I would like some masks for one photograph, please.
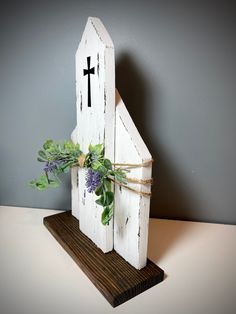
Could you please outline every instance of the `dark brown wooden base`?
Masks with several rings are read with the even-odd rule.
[[[147,266],[139,271],[128,263],[120,256],[114,250],[105,254],[86,236],[79,230],[79,222],[71,213],[70,211],[65,212],[46,217],[44,219],[44,224],[56,239],[69,254],[114,308],[162,281],[164,277],[164,272],[159,267],[149,260],[147,260]]]

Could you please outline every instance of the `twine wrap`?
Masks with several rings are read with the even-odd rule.
[[[144,167],[148,166],[154,162],[154,161],[155,160],[152,159],[148,160],[140,164],[123,163],[112,163],[112,165],[116,167],[116,166],[123,167],[125,167],[122,169],[136,168],[140,167]]]
[[[153,161],[155,160],[151,159],[139,164],[123,163],[113,163],[111,164],[115,167],[122,167],[122,169],[128,169],[135,168],[146,167],[153,163]],[[139,191],[124,184],[117,181],[113,178],[112,177],[108,177],[111,181],[118,185],[136,193],[142,196],[150,197],[151,196],[151,192],[149,192]],[[148,179],[142,179],[132,178],[126,177],[127,182],[145,185],[154,183],[152,178]],[[85,160],[86,160],[86,156],[85,154],[81,154],[78,158],[78,165],[80,168],[84,168]]]
[[[155,160],[151,159],[139,164],[123,163],[113,163],[112,165],[116,167],[122,167],[122,169],[130,169],[135,168],[146,167],[153,163],[153,161]],[[139,191],[124,184],[116,181],[115,179],[111,178],[110,178],[114,183],[138,194],[142,196],[150,197],[151,196],[151,192],[149,192]],[[154,183],[152,178],[148,179],[143,179],[131,178],[127,177],[126,180],[131,183],[141,184],[145,185]]]

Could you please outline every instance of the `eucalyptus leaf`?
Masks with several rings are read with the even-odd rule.
[[[103,163],[105,167],[109,170],[113,169],[112,168],[112,164],[110,160],[108,159],[104,159],[104,163]]]
[[[37,181],[33,180],[29,182],[28,181],[27,185],[34,188],[36,187],[36,182]]]
[[[43,148],[46,150],[50,148],[53,144],[53,141],[51,139],[49,139],[47,140],[46,141],[43,145]]]
[[[38,153],[39,156],[44,159],[47,160],[47,156],[45,152],[42,150],[41,149]]]
[[[60,185],[58,181],[56,180],[54,180],[50,179],[49,182],[49,186],[55,188],[59,186]]]
[[[119,182],[125,184],[127,184],[126,176],[124,176],[119,173],[115,173],[115,179]]]
[[[107,170],[100,161],[96,160],[97,161],[92,162],[91,166],[93,170],[98,171],[100,174],[105,175],[107,172]]]
[[[46,190],[48,187],[49,186],[44,184],[38,183],[36,183],[36,188],[41,191]]]
[[[75,149],[78,151],[80,151],[80,144],[78,143],[76,144],[75,145]]]
[[[46,190],[44,189],[48,188],[48,180],[46,175],[45,174],[41,175],[36,181],[35,179],[35,187],[39,190]]]
[[[95,191],[95,194],[98,196],[102,195],[103,191],[103,185],[101,185],[97,187]]]
[[[114,193],[110,191],[109,192],[105,192],[104,203],[105,206],[111,205],[114,199]]]
[[[68,162],[62,165],[60,168],[62,172],[67,173],[69,170],[72,163],[71,161],[69,162]]]
[[[97,154],[98,155],[102,155],[103,151],[103,145],[102,144],[98,144],[93,147],[93,152]]]
[[[65,141],[64,144],[64,148],[70,150],[72,150],[74,147],[74,145],[72,141]]]
[[[113,211],[111,207],[107,206],[106,206],[103,211],[101,217],[101,221],[103,225],[108,225],[110,220],[111,220],[113,213]]]
[[[106,175],[107,171],[107,170],[103,165],[98,168],[98,172],[103,176]]]
[[[37,161],[41,162],[45,162],[47,160],[40,158],[42,157],[38,157],[37,160]]]
[[[93,170],[97,171],[100,167],[102,167],[101,161],[100,163],[97,159],[96,161],[92,162],[91,166]]]
[[[102,206],[106,205],[104,203],[104,199],[103,194],[100,198],[95,201],[96,203],[97,204],[101,206]]]
[[[107,179],[104,179],[103,182],[104,187],[106,191],[111,191],[111,181]]]

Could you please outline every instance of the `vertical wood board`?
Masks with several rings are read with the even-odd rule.
[[[71,207],[73,215],[78,219],[79,219],[79,199],[80,197],[78,183],[78,167],[73,167],[71,170]],[[77,136],[78,128],[76,127],[73,131],[71,135],[71,139],[73,143],[77,144]]]
[[[114,232],[114,249],[126,260],[132,265],[138,269],[142,268],[146,265],[147,257],[148,226],[149,218],[150,197],[140,195],[123,187],[116,185],[115,190]],[[120,163],[141,164],[149,160],[152,158],[148,150],[134,124],[117,90],[116,95],[116,126],[115,157],[115,162]],[[152,165],[150,165],[143,167],[132,168],[127,175],[128,177],[138,179],[151,179]],[[127,184],[138,191],[151,192],[151,185],[146,185],[134,183]]]
[[[76,86],[77,108],[77,141],[81,146],[81,150],[87,154],[90,143],[94,145],[100,143],[104,144],[106,157],[114,162],[114,141],[115,119],[115,80],[114,49],[113,44],[105,28],[99,19],[95,18],[89,18],[76,54]],[[78,209],[73,209],[73,215],[80,218],[80,229],[105,253],[113,249],[113,221],[107,226],[102,225],[101,220],[102,207],[94,203],[97,197],[92,193],[88,193],[86,187],[86,169],[78,169],[78,176],[79,192]]]

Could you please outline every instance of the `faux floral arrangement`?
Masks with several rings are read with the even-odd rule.
[[[111,161],[104,156],[104,148],[102,144],[93,145],[89,145],[87,154],[84,154],[80,149],[80,144],[75,144],[71,141],[66,141],[63,143],[58,143],[48,139],[43,145],[43,149],[39,150],[37,160],[44,163],[44,173],[37,179],[29,182],[30,186],[41,191],[51,187],[58,187],[61,183],[59,176],[62,173],[66,173],[73,167],[78,167],[85,168],[87,172],[86,175],[86,187],[89,193],[94,193],[99,197],[95,202],[104,208],[101,215],[101,220],[102,224],[107,225],[112,218],[114,206],[114,193],[112,189],[112,181],[123,185],[127,184],[126,174],[128,170],[113,167]]]

